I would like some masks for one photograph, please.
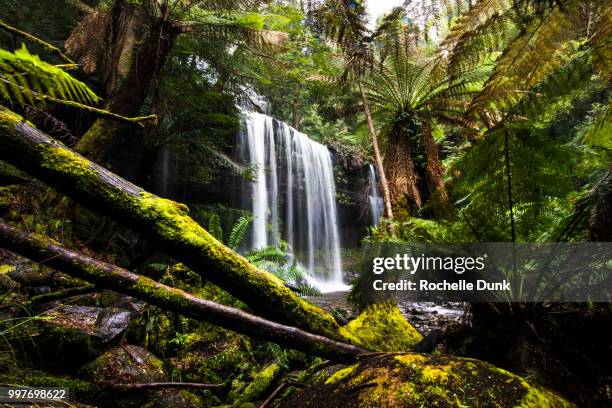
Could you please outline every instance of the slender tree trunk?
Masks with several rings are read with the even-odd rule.
[[[420,209],[422,206],[422,198],[417,184],[417,180],[410,142],[406,134],[398,131],[393,133],[389,142],[389,149],[384,160],[384,166],[387,171],[391,200],[395,207],[402,198],[407,197]]]
[[[214,239],[208,232],[188,216],[188,209],[185,205],[156,197],[74,152],[27,123],[22,118],[5,108],[0,107],[0,160],[4,160],[27,172],[82,204],[129,226],[140,232],[163,252],[183,261],[187,266],[227,291],[268,318],[293,325],[308,331],[330,337],[340,338],[337,324],[331,315],[299,298],[275,276],[257,268],[245,259]]]
[[[393,220],[393,212],[389,187],[379,147],[378,140],[367,96],[365,92],[363,81],[359,78],[358,83],[362,100],[364,112],[367,120],[368,128],[372,142],[376,165],[379,174],[381,189],[382,190],[386,216],[389,220]]]
[[[591,241],[596,242],[606,242],[612,240],[612,166],[607,173],[595,187],[592,192],[593,206],[589,222],[589,236]]]
[[[431,197],[437,199],[438,207],[443,208],[448,205],[448,193],[444,183],[442,166],[439,157],[438,146],[433,137],[430,123],[426,120],[424,120],[421,129],[421,134],[425,148],[427,162],[426,167],[428,188]]]
[[[147,96],[157,84],[158,76],[180,31],[171,25],[163,22],[152,23],[149,32],[136,52],[136,58],[129,63],[130,56],[123,52],[119,58],[126,59],[117,63],[117,73],[120,74],[129,65],[129,69],[126,76],[112,93],[106,108],[111,111],[128,117],[137,116]],[[103,161],[109,152],[117,143],[122,135],[127,134],[132,129],[131,125],[107,119],[98,119],[83,136],[77,145],[77,151],[89,158],[97,162]],[[130,44],[129,39],[125,41]]]
[[[96,287],[110,289],[134,297],[158,307],[250,336],[269,341],[313,355],[336,361],[350,361],[366,351],[355,346],[303,331],[297,328],[272,322],[245,312],[239,309],[226,306],[193,296],[179,289],[167,286],[144,276],[133,273],[114,265],[102,262],[66,248],[49,238],[17,230],[0,219],[0,243],[5,248],[38,262],[42,262],[58,270],[96,285]]]
[[[300,131],[301,113],[301,86],[302,85],[298,84],[294,92],[293,112],[292,119],[292,125],[296,130]]]

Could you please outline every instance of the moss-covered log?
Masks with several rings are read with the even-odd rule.
[[[143,233],[147,238],[156,243],[159,250],[182,261],[206,279],[218,285],[269,319],[296,326],[309,332],[339,339],[338,327],[331,315],[299,298],[276,277],[255,267],[242,257],[220,243],[188,215],[188,209],[185,205],[157,197],[149,193],[67,148],[4,107],[0,107],[0,160],[4,160],[27,172],[86,206],[126,224]]]
[[[366,350],[318,335],[309,333],[297,328],[272,322],[237,309],[196,297],[178,289],[167,286],[144,276],[133,273],[114,265],[102,262],[66,248],[48,238],[18,230],[0,219],[0,244],[5,248],[39,262],[43,262],[74,277],[79,278],[94,284],[100,288],[106,288],[132,296],[166,310],[178,313],[198,320],[208,322],[250,336],[270,341],[314,355],[337,361],[351,361]]]

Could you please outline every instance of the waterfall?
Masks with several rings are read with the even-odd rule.
[[[248,248],[260,248],[279,244],[282,239],[288,243],[292,251],[291,255],[298,262],[314,277],[316,285],[323,291],[332,291],[346,288],[342,281],[343,277],[340,252],[339,222],[336,201],[336,195],[331,155],[327,148],[287,125],[266,115],[254,112],[248,112],[243,114],[243,123],[238,142],[238,152],[254,169],[254,181],[246,182],[242,190],[243,207],[252,212],[255,218],[252,227]]]
[[[372,225],[377,226],[380,222],[381,217],[383,212],[384,205],[383,200],[379,193],[377,177],[376,172],[374,167],[371,163],[369,166],[369,173],[370,193],[368,196],[369,205],[371,221]]]

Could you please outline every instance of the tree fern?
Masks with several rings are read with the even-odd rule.
[[[21,105],[32,104],[43,101],[47,97],[86,104],[97,103],[100,99],[89,87],[60,68],[43,61],[37,56],[30,53],[25,46],[13,53],[0,48],[0,92],[5,102]]]

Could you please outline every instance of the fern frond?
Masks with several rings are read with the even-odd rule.
[[[223,232],[220,219],[218,215],[214,213],[211,213],[209,217],[208,224],[208,232],[216,239],[220,242],[223,242]]]
[[[243,216],[238,219],[234,225],[230,234],[228,241],[228,246],[232,249],[236,250],[240,246],[244,240],[249,226],[254,218],[252,217],[245,217]]]
[[[264,262],[273,264],[277,267],[285,265],[287,262],[287,254],[276,247],[264,247],[266,248],[256,249],[249,252],[246,257],[251,262],[257,264]]]
[[[24,45],[23,47],[13,53],[0,48],[0,78],[5,85],[2,94],[9,103],[15,102],[21,105],[27,104],[25,102],[33,103],[35,99],[48,98],[86,104],[98,103],[101,99],[84,83],[74,78],[62,69],[43,61],[38,56],[31,54]]]

